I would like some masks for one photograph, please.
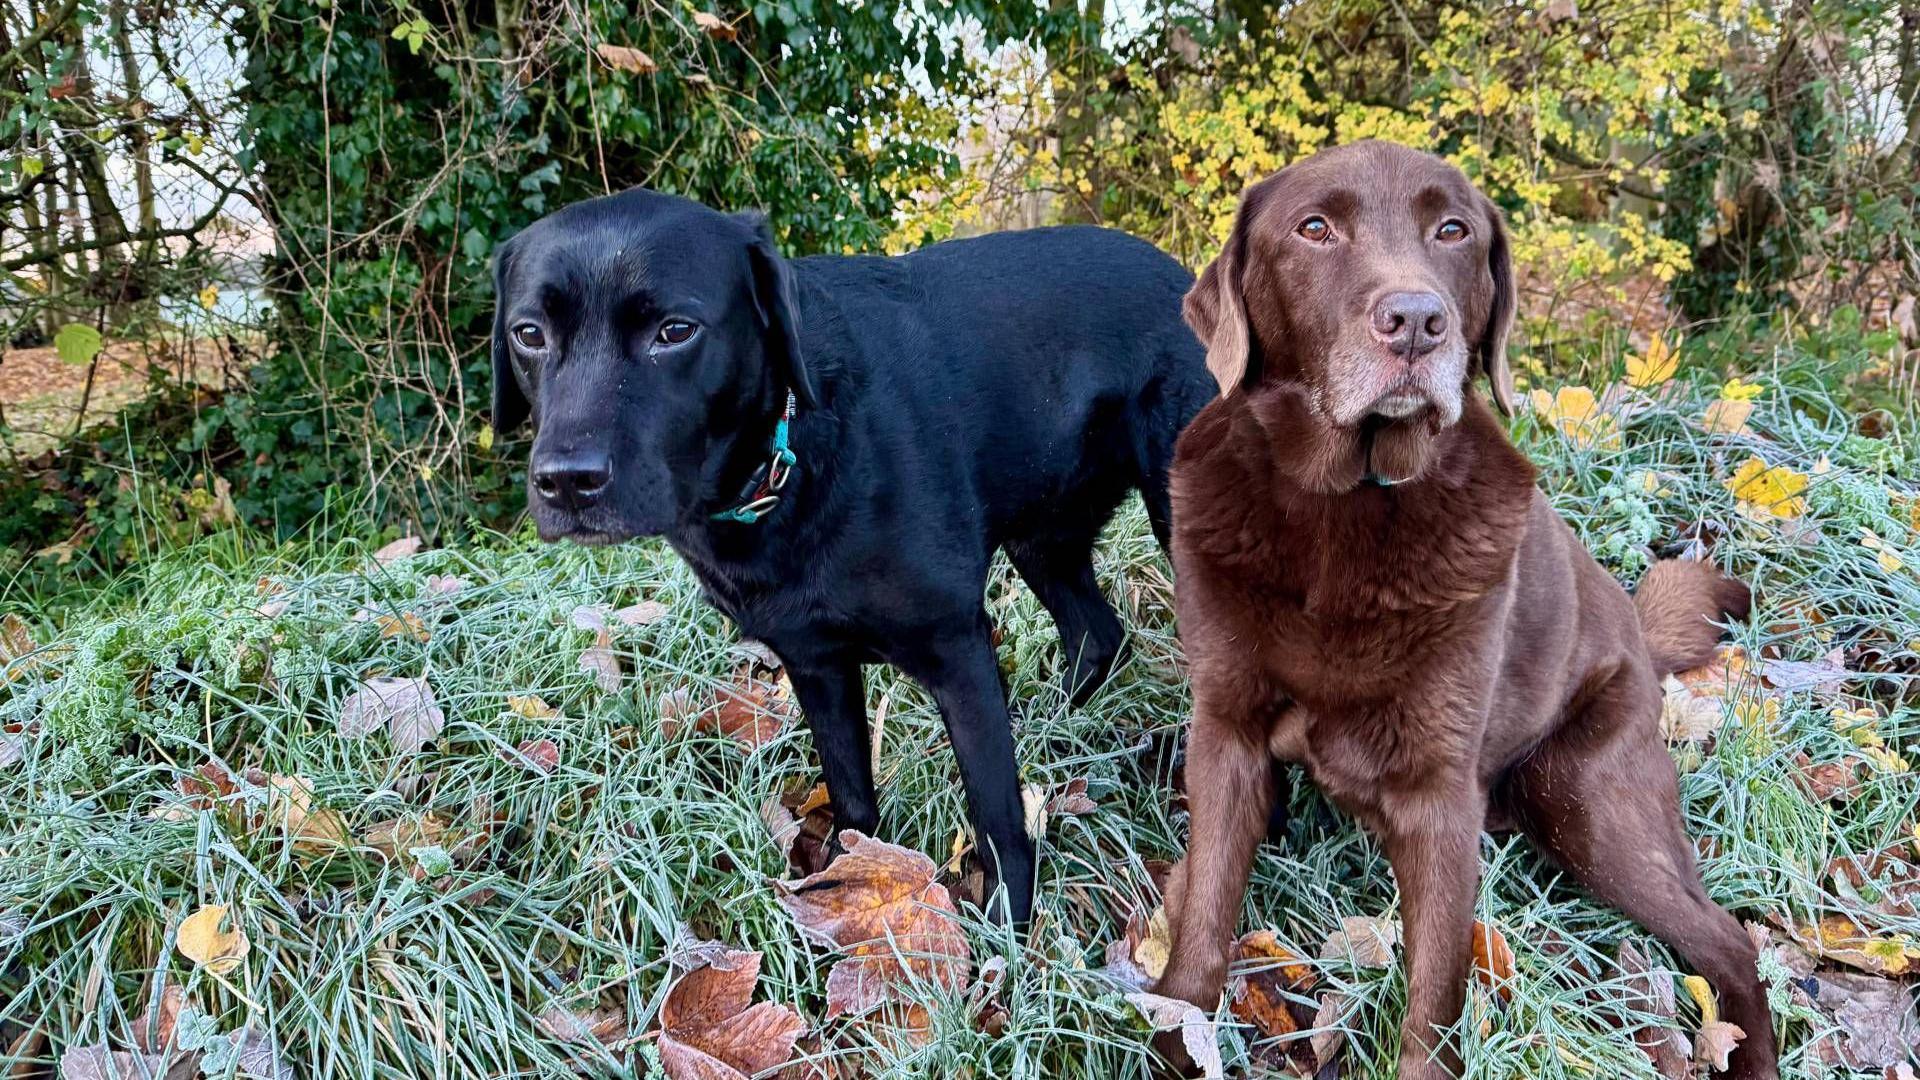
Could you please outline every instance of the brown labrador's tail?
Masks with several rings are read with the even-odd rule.
[[[1660,560],[1646,573],[1633,595],[1643,633],[1657,675],[1662,676],[1705,665],[1713,659],[1720,632],[1711,620],[1746,618],[1751,604],[1751,591],[1746,584],[1721,572],[1709,562]]]

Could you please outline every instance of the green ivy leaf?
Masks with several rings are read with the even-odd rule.
[[[59,357],[66,363],[78,365],[90,363],[100,352],[103,344],[102,334],[96,329],[83,324],[71,323],[61,327],[54,336],[54,346]]]

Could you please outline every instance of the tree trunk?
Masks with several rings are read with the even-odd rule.
[[[1055,29],[1047,43],[1048,62],[1056,92],[1055,106],[1058,162],[1075,179],[1062,194],[1061,220],[1074,223],[1093,223],[1099,220],[1098,197],[1101,187],[1092,152],[1097,120],[1090,101],[1097,90],[1101,71],[1100,39],[1104,23],[1104,0],[1087,0],[1084,13],[1076,0],[1050,0],[1050,12],[1069,25]],[[1092,191],[1082,192],[1077,182],[1084,177]]]

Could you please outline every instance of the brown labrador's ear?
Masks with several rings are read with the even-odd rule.
[[[800,407],[812,409],[818,400],[800,346],[797,303],[792,273],[785,259],[779,254],[769,222],[763,214],[749,212],[735,216],[753,232],[748,252],[752,269],[754,301],[766,333],[769,354]]]
[[[492,336],[492,361],[493,373],[491,425],[495,432],[503,434],[517,427],[530,416],[531,406],[520,385],[513,361],[506,322],[507,299],[505,289],[509,268],[512,244],[510,240],[496,247],[493,269],[495,308]]]
[[[1183,300],[1183,316],[1206,348],[1206,364],[1219,385],[1221,396],[1229,396],[1246,378],[1251,358],[1251,337],[1243,296],[1243,265],[1248,204],[1244,198],[1231,234],[1221,253],[1206,267]]]
[[[1512,374],[1507,358],[1507,349],[1515,317],[1516,297],[1508,235],[1500,210],[1489,200],[1485,207],[1492,230],[1489,248],[1489,266],[1493,283],[1493,293],[1487,324],[1479,343],[1479,366],[1488,378],[1494,401],[1504,416],[1514,415],[1515,391]]]

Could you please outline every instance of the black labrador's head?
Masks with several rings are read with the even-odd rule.
[[[542,539],[602,544],[662,533],[706,510],[718,498],[721,473],[742,438],[762,439],[789,389],[804,409],[815,397],[800,351],[791,277],[759,215],[727,215],[682,198],[636,189],[572,205],[541,219],[500,247],[495,256],[496,309],[492,345],[494,376],[493,424],[503,432],[532,417],[537,431],[529,466],[529,501]]]
[[[1318,422],[1336,430],[1395,428],[1441,431],[1461,419],[1464,396],[1476,370],[1486,373],[1497,405],[1510,413],[1514,389],[1505,353],[1514,313],[1514,288],[1508,241],[1499,211],[1456,167],[1437,157],[1388,142],[1364,141],[1318,152],[1247,189],[1226,249],[1204,272],[1186,300],[1187,319],[1208,347],[1208,362],[1224,393],[1269,382],[1301,394]]]

